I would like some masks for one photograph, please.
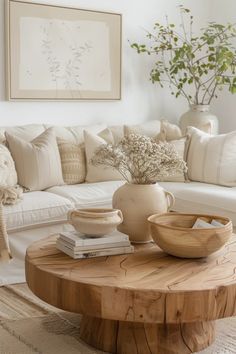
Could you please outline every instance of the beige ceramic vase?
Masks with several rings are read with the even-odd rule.
[[[165,213],[174,205],[174,198],[173,194],[165,190],[157,184],[146,184],[144,185],[127,183],[117,189],[113,196],[113,207],[121,210],[123,215],[123,222],[116,228],[120,231],[129,235],[130,241],[134,243],[144,243],[152,241],[149,232],[147,218],[151,215],[157,213]]]
[[[123,217],[121,211],[114,209],[103,209],[95,208],[97,209],[90,208],[86,209],[81,209],[73,210],[68,212],[68,222],[79,232],[89,236],[90,237],[100,237],[104,235],[108,234],[114,231],[119,224],[123,221]]]
[[[179,125],[184,136],[186,134],[186,130],[188,126],[192,126],[197,128],[205,132],[213,135],[217,135],[218,133],[218,120],[216,116],[211,113],[209,109],[211,107],[208,105],[204,105],[198,104],[200,105],[190,105],[189,111],[183,114],[180,118]]]

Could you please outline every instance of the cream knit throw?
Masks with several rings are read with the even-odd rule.
[[[22,188],[18,186],[14,187],[8,187],[0,186],[0,260],[3,261],[8,261],[12,258],[9,245],[8,235],[6,227],[6,224],[3,211],[3,205],[10,205],[14,204],[21,198],[22,192]]]

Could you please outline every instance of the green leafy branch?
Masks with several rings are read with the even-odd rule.
[[[175,97],[183,96],[190,104],[210,104],[213,98],[218,98],[218,92],[226,86],[231,93],[236,93],[236,49],[232,43],[234,38],[236,38],[236,28],[235,24],[228,24],[224,25],[213,22],[209,22],[207,26],[200,31],[200,35],[196,36],[193,33],[193,16],[189,9],[179,6],[181,19],[180,32],[176,30],[176,24],[170,23],[167,16],[166,20],[166,24],[155,23],[153,33],[147,31],[147,37],[150,42],[150,45],[134,43],[130,45],[139,53],[145,53],[149,55],[155,55],[155,63],[150,73],[150,78],[153,83],[157,83],[162,87],[167,84]],[[192,86],[195,89],[191,90]],[[194,94],[191,94],[193,90]]]

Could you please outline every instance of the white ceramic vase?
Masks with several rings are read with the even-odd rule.
[[[188,126],[192,126],[197,128],[203,131],[214,135],[218,134],[218,120],[216,116],[209,112],[210,105],[190,105],[190,109],[180,117],[179,125],[184,136],[185,134]]]
[[[129,235],[130,241],[134,243],[144,243],[152,241],[149,231],[147,219],[150,215],[158,213],[165,213],[174,205],[174,198],[173,194],[165,190],[157,184],[145,184],[147,185],[125,183],[124,185],[117,189],[113,196],[113,207],[121,210],[123,215],[123,222],[116,228],[120,231]]]

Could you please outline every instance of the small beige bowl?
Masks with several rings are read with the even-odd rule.
[[[123,217],[121,211],[117,209],[98,209],[100,208],[92,209],[89,208],[85,209],[79,209],[73,210],[68,212],[68,220],[71,225],[73,225],[76,230],[81,233],[87,235],[91,237],[99,237],[110,233],[114,231],[119,224],[123,221]]]
[[[165,214],[154,214],[148,218],[150,233],[157,245],[167,253],[171,255],[183,258],[196,258],[205,257],[219,250],[230,238],[232,234],[232,223],[229,218],[218,216],[198,214],[167,213]],[[211,222],[213,218],[223,224],[223,227],[191,229],[197,218],[200,218],[207,222]]]

